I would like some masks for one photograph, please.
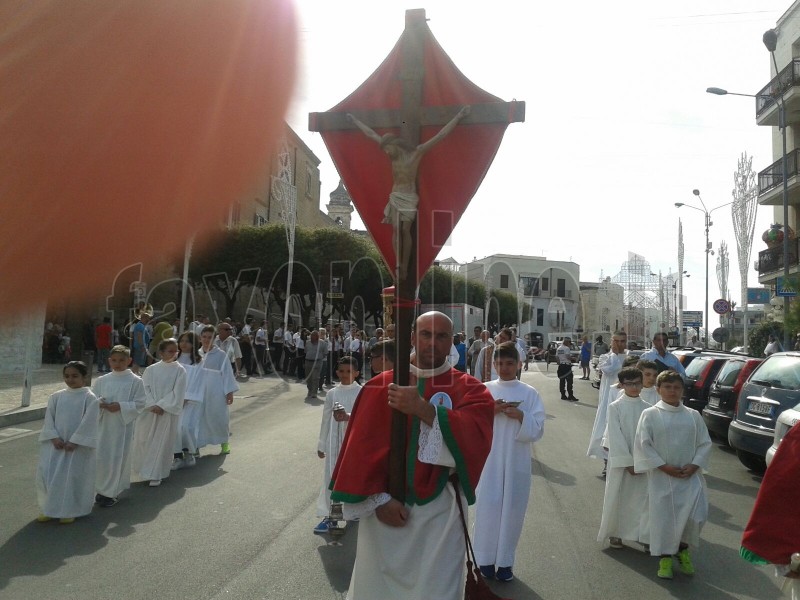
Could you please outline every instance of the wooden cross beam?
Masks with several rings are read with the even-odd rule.
[[[424,61],[424,48],[427,28],[424,8],[406,11],[406,22],[402,40],[400,76],[402,84],[400,109],[350,110],[343,112],[310,113],[308,130],[317,132],[356,129],[357,125],[347,118],[348,112],[372,129],[400,129],[400,136],[413,147],[420,145],[420,131],[423,126],[445,126],[464,106],[422,106],[425,70]],[[404,275],[400,276],[401,270],[397,268],[395,302],[397,358],[394,371],[395,383],[402,386],[409,385],[410,339],[415,310],[413,302],[418,285],[417,252],[418,227],[416,218],[411,227],[411,246]],[[397,411],[393,411],[389,492],[401,502],[405,497],[405,456],[407,416]],[[470,113],[458,124],[492,124],[524,121],[525,102],[494,102],[471,105]],[[402,235],[397,235],[396,257],[398,264],[406,254]],[[420,198],[420,206],[425,202],[425,198]]]

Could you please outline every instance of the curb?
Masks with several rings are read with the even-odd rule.
[[[5,427],[22,423],[43,419],[46,411],[46,406],[41,407],[20,409],[16,411],[0,415],[0,427]]]

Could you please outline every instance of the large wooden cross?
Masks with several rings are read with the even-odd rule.
[[[413,147],[419,146],[421,127],[426,126],[445,126],[464,105],[444,106],[423,106],[424,54],[424,42],[427,31],[425,9],[406,10],[401,72],[402,92],[400,109],[349,110],[340,112],[310,113],[309,118],[309,130],[318,132],[355,129],[356,125],[347,118],[348,112],[373,129],[400,129],[400,135]],[[418,253],[418,219],[414,220],[412,227],[412,247],[409,252],[408,267],[403,278],[395,265],[390,265],[395,276],[395,304],[397,360],[395,366],[395,384],[409,385],[410,335],[415,315],[415,301],[418,285],[417,257]],[[390,494],[402,502],[405,497],[405,457],[407,416],[397,411],[393,411],[392,436],[390,458]],[[459,126],[471,124],[503,124],[524,121],[525,102],[493,102],[482,104],[472,104],[470,114],[460,121]],[[394,250],[397,264],[405,254],[405,248],[399,247]],[[427,200],[420,194],[420,209]],[[387,189],[382,201],[388,200],[390,190]],[[398,244],[403,244],[403,236],[397,235]]]

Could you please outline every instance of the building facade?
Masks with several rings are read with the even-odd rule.
[[[770,287],[775,295],[777,278],[783,276],[784,259],[788,259],[790,275],[796,275],[798,271],[797,207],[800,203],[800,179],[798,175],[798,160],[800,156],[800,74],[800,1],[795,1],[789,9],[781,16],[776,25],[777,42],[774,54],[778,72],[770,59],[770,80],[756,95],[756,121],[758,125],[772,127],[773,162],[758,173],[758,201],[761,206],[773,208],[773,223],[784,225],[783,194],[783,137],[780,127],[780,105],[785,106],[786,132],[787,169],[786,177],[788,208],[789,248],[788,257],[784,257],[782,240],[785,229],[764,232],[762,239],[767,245],[766,249],[756,240],[755,249],[761,248],[755,263],[760,283]],[[783,319],[782,302],[776,302],[774,318]]]
[[[518,324],[518,335],[532,338],[539,334],[544,341],[568,334],[574,336],[584,321],[579,316],[580,298],[579,265],[571,262],[549,260],[545,257],[496,254],[462,265],[461,272],[469,279],[485,282],[488,289],[502,290],[516,295],[519,301],[526,302],[531,305],[531,319]]]
[[[337,210],[333,218],[321,211],[321,188],[319,164],[320,160],[303,141],[292,128],[285,124],[284,136],[279,146],[272,154],[267,168],[258,186],[252,195],[234,202],[228,209],[224,221],[228,227],[261,226],[275,222],[283,222],[285,211],[294,209],[296,225],[307,227],[324,227],[336,225],[335,219],[343,210]],[[347,194],[342,185],[342,193]]]
[[[624,327],[624,289],[621,285],[611,282],[611,278],[607,277],[602,282],[580,282],[580,306],[579,311],[580,329],[593,340],[601,332],[609,334]],[[607,341],[611,338],[603,336]]]

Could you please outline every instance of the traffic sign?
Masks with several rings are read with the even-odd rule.
[[[770,290],[767,288],[755,288],[747,287],[747,300],[748,304],[769,304],[770,300]]]
[[[793,280],[786,280],[782,277],[778,277],[776,280],[776,295],[782,297],[793,297],[797,296],[797,291],[795,283]]]
[[[724,299],[718,299],[712,304],[713,309],[717,314],[722,315],[727,314],[731,309],[730,303]]]
[[[682,316],[682,323],[683,327],[691,327],[695,328],[703,326],[703,311],[683,311]]]
[[[721,327],[715,329],[712,333],[712,337],[715,341],[719,343],[723,343],[727,341],[730,337],[730,332],[727,328]]]

